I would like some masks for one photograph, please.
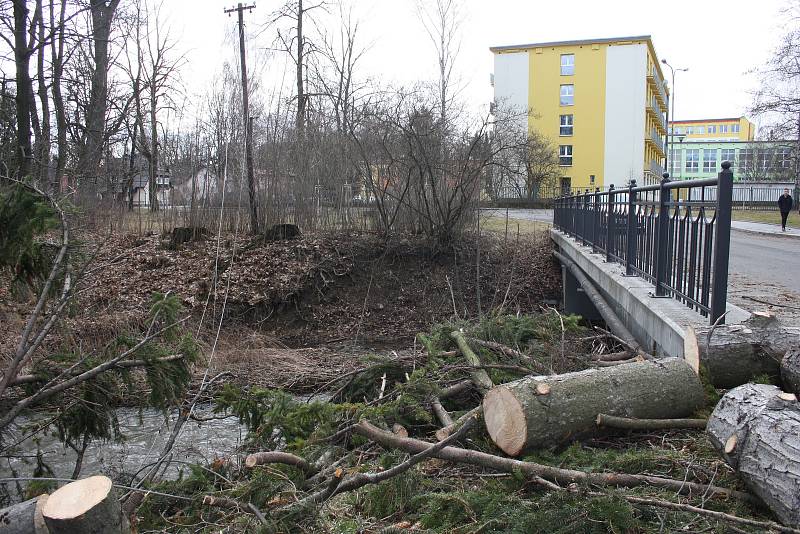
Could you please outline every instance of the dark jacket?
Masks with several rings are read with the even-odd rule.
[[[779,209],[782,213],[786,213],[790,212],[792,207],[793,203],[791,195],[781,194],[778,200]]]

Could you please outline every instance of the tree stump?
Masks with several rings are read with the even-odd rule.
[[[694,327],[687,328],[684,346],[684,356],[691,364],[705,366],[711,382],[715,387],[727,389],[748,383],[754,376],[765,375],[777,377],[780,372],[780,363],[785,353],[800,344],[800,328],[783,325],[777,319],[759,314],[742,324]]]
[[[691,366],[681,359],[669,358],[658,360],[647,360],[613,367],[593,369],[553,376],[531,376],[492,388],[483,400],[484,418],[489,435],[498,446],[509,455],[516,456],[529,449],[558,444],[599,432],[595,421],[600,413],[624,417],[657,419],[680,418],[690,415],[704,404],[704,393],[701,383]]]
[[[51,534],[126,534],[130,532],[130,527],[127,519],[123,514],[117,495],[109,478],[104,476],[94,476],[67,484],[54,492],[47,501],[43,510],[43,516]]]
[[[733,467],[745,483],[774,513],[787,526],[800,527],[800,459],[800,404],[794,394],[786,393],[773,385],[747,384],[729,391],[718,404],[709,419],[707,434],[714,448],[720,452],[728,464]]]
[[[781,363],[781,381],[784,390],[794,394],[800,398],[800,349],[796,348],[787,352]]]
[[[4,534],[48,534],[48,530],[42,515],[42,510],[49,496],[45,494],[32,499],[0,509],[0,531]]]
[[[263,236],[264,241],[268,242],[273,241],[289,240],[299,238],[302,234],[299,227],[295,224],[288,224],[284,223],[282,224],[276,224],[266,230]]]
[[[169,250],[177,250],[179,246],[185,243],[204,239],[208,234],[207,228],[201,227],[174,227],[170,235],[170,240],[168,246]]]

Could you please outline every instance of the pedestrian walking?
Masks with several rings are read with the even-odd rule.
[[[785,188],[783,194],[779,197],[778,201],[778,205],[781,215],[781,219],[782,231],[786,231],[787,218],[791,210],[793,204],[793,200],[788,188]]]

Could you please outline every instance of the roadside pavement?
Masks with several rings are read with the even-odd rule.
[[[769,235],[782,236],[800,237],[800,229],[792,228],[787,228],[785,232],[781,230],[780,224],[772,224],[744,221],[731,221],[732,230]]]

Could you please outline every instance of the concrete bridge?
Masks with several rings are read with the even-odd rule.
[[[662,356],[684,357],[688,329],[715,324],[738,324],[750,318],[749,312],[727,303],[727,292],[731,221],[731,202],[733,177],[729,163],[725,162],[717,179],[671,182],[666,175],[660,184],[638,187],[632,182],[627,189],[587,192],[556,199],[551,237],[563,270],[563,297],[565,310],[593,321],[605,320],[612,329],[625,330],[645,351]]]
[[[668,297],[656,297],[653,284],[638,276],[625,276],[625,266],[618,263],[606,261],[606,255],[592,251],[592,247],[581,244],[558,229],[551,229],[550,234],[555,248],[579,267],[592,282],[644,349],[653,354],[663,356],[684,357],[684,337],[688,327],[697,327],[709,324],[709,319],[674,298]],[[601,321],[599,312],[569,270],[562,264],[563,284],[563,301],[566,312],[578,314],[591,321]],[[750,317],[749,312],[731,304],[727,304],[726,324],[741,323]]]

